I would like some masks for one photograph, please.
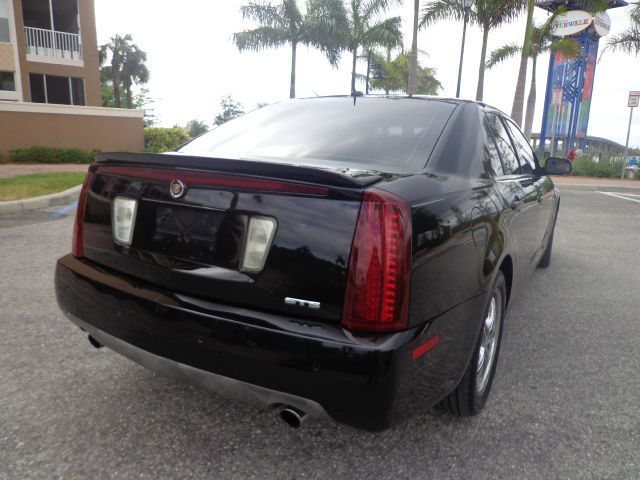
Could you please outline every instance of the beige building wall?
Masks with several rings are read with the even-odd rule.
[[[14,149],[35,146],[43,146],[67,148],[98,149],[105,151],[141,151],[144,146],[144,125],[142,111],[42,104],[29,104],[14,102],[0,102],[0,151],[5,161],[10,159],[9,152]]]

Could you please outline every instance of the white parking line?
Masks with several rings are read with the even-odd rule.
[[[640,199],[628,198],[628,196],[631,196],[640,197],[640,195],[633,194],[629,194],[625,193],[626,194],[621,194],[610,192],[606,192],[600,191],[599,193],[618,198],[638,203],[640,203]]]

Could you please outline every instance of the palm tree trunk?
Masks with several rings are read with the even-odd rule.
[[[120,67],[119,56],[114,49],[112,64],[112,77],[114,100],[114,108],[121,108],[120,87]]]
[[[533,12],[535,5],[535,0],[528,0],[527,21],[525,31],[525,36],[522,49],[520,66],[512,108],[511,116],[515,122],[522,127],[522,121],[525,87],[527,72],[528,61],[530,54],[530,50]]]
[[[528,98],[527,103],[525,119],[525,123],[524,132],[527,139],[531,138],[533,118],[534,118],[536,97],[536,73],[537,57],[533,55],[532,60],[532,71],[530,89]]]
[[[407,92],[410,97],[416,93],[417,81],[417,45],[418,23],[419,14],[420,0],[414,0],[414,13],[412,47],[409,57],[410,62],[409,66],[408,87]]]
[[[522,126],[522,117],[524,102],[525,85],[527,73],[528,59],[527,57],[522,56],[520,60],[520,65],[512,109],[511,116],[518,125]]]
[[[485,70],[485,65],[487,46],[488,36],[490,27],[484,27],[483,32],[482,46],[480,63],[479,68],[478,82],[477,86],[476,101],[483,101],[484,78]]]
[[[132,94],[132,83],[130,79],[125,78],[124,84],[125,94],[126,108],[128,109],[132,109],[133,107]]]
[[[351,89],[351,93],[354,94],[356,90],[355,91],[356,79],[356,74],[357,52],[357,48],[355,48],[352,53],[353,54],[352,63],[352,68]]]
[[[291,71],[290,95],[292,99],[296,97],[296,66],[297,46],[297,42],[292,42],[292,48]]]

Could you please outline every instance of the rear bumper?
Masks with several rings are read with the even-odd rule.
[[[327,414],[320,404],[311,400],[247,383],[190,366],[143,350],[108,334],[96,328],[71,314],[68,314],[69,319],[101,344],[139,364],[154,371],[183,382],[191,384],[212,392],[250,404],[261,407],[267,406],[288,405],[294,406],[314,418],[326,418]]]
[[[458,381],[466,365],[463,341],[474,344],[476,336],[466,324],[467,308],[459,308],[443,317],[413,329],[393,334],[356,337],[339,326],[279,316],[216,304],[167,291],[68,255],[60,259],[56,267],[56,293],[59,305],[71,320],[109,348],[151,369],[222,394],[258,405],[273,407],[283,404],[291,405],[316,417],[328,416],[340,422],[369,430],[383,430],[396,421],[424,410],[449,392]],[[414,362],[411,355],[412,350],[436,334],[447,340],[448,348],[441,346]]]

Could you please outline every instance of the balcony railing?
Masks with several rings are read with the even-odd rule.
[[[83,57],[80,35],[71,33],[50,30],[31,27],[24,27],[27,53],[29,55],[54,58],[66,60],[72,60],[81,61]]]

